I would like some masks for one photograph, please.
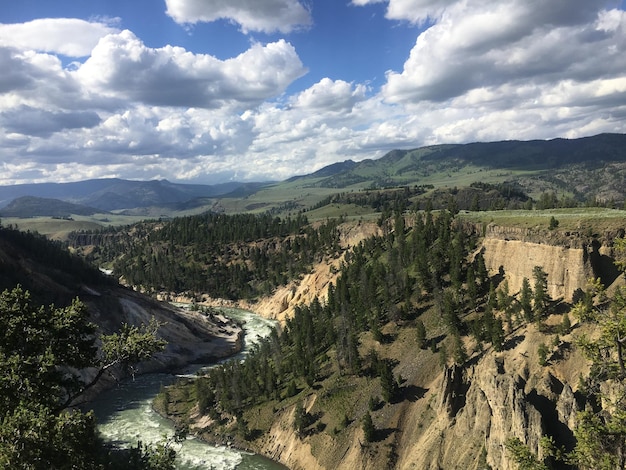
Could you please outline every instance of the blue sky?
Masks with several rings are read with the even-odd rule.
[[[412,148],[429,144],[514,139],[544,139],[626,131],[626,17],[623,1],[597,0],[283,0],[27,0],[4,2],[0,10],[0,81],[0,184],[77,180],[112,176],[133,179],[167,178],[173,181],[213,183],[229,180],[274,180],[310,172],[337,161],[379,157],[392,148]]]

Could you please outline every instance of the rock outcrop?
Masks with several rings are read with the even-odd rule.
[[[503,274],[508,281],[510,292],[514,293],[520,291],[524,277],[533,283],[533,268],[540,265],[548,275],[548,295],[555,300],[560,298],[570,301],[576,289],[586,285],[587,280],[594,276],[594,271],[587,248],[567,248],[523,241],[488,238],[483,241],[482,246],[486,265],[490,275]]]
[[[588,373],[586,362],[572,345],[574,339],[565,334],[552,349],[553,357],[559,357],[546,366],[539,366],[537,345],[549,339],[533,325],[528,325],[510,333],[504,351],[496,352],[490,348],[473,356],[466,367],[448,367],[429,384],[424,384],[425,395],[414,402],[401,404],[397,413],[401,415],[394,448],[397,455],[395,468],[437,470],[453,468],[485,469],[513,470],[517,468],[505,446],[508,438],[517,437],[537,455],[542,457],[541,438],[546,435],[552,436],[557,444],[571,450],[574,444],[573,431],[576,426],[576,416],[582,405],[577,400],[576,391],[579,375]],[[480,247],[491,275],[502,275],[508,281],[511,294],[518,291],[525,276],[531,281],[534,266],[541,266],[548,275],[548,293],[554,299],[570,301],[578,288],[584,288],[589,277],[600,277],[609,285],[616,277],[611,258],[610,244],[569,234],[553,234],[550,240],[542,240],[521,230],[503,233],[495,229],[482,239]],[[306,438],[302,441],[284,424],[289,422],[288,413],[283,416],[283,425],[275,424],[265,450],[269,455],[295,468],[332,468],[325,465],[326,459],[309,446]],[[343,443],[344,453],[332,447],[339,445],[329,439],[327,451],[342,455],[337,468],[373,468],[360,444],[361,432],[355,429],[350,438],[354,445]],[[315,277],[307,277],[301,285],[276,304],[286,313],[292,302],[302,298],[297,292],[316,292]],[[564,237],[570,241],[563,244]]]
[[[575,291],[580,288],[584,288],[589,279],[599,277],[605,286],[610,286],[616,279],[619,273],[613,264],[611,256],[611,244],[615,234],[606,234],[602,239],[594,238],[577,233],[563,233],[550,231],[538,233],[527,229],[502,227],[490,225],[485,228],[485,236],[482,241],[481,248],[489,274],[494,275],[501,274],[508,281],[510,293],[514,293],[520,291],[524,277],[533,283],[533,268],[540,265],[548,275],[548,293],[552,299],[560,299],[571,301]]]
[[[581,409],[571,385],[577,382],[577,373],[586,373],[584,362],[576,351],[568,349],[566,340],[562,345],[563,359],[547,367],[538,366],[536,345],[542,336],[533,325],[516,333],[517,339],[508,350],[500,353],[488,350],[476,357],[473,365],[465,368],[454,366],[446,368],[423,399],[410,406],[399,449],[398,469],[440,469],[457,468],[482,469],[487,464],[497,470],[516,470],[517,466],[504,446],[508,438],[517,437],[537,455],[543,455],[539,440],[545,435],[551,435],[557,444],[571,450],[574,443],[572,430],[576,427],[576,413]],[[429,412],[428,407],[438,403]]]

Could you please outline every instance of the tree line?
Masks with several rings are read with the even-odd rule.
[[[239,417],[244,409],[266,400],[277,399],[295,395],[303,384],[313,386],[330,367],[337,368],[341,374],[365,374],[380,379],[386,401],[396,398],[399,387],[390,362],[379,358],[373,352],[363,356],[359,351],[361,333],[370,332],[377,340],[386,341],[380,329],[388,322],[413,322],[418,315],[416,305],[420,302],[431,302],[442,295],[433,293],[464,282],[471,263],[466,261],[475,241],[462,230],[450,213],[444,212],[435,217],[430,213],[417,217],[414,225],[407,230],[403,215],[397,212],[386,235],[368,238],[347,254],[336,282],[330,286],[327,301],[323,304],[316,298],[311,303],[298,306],[281,333],[275,332],[258,346],[243,362],[233,361],[211,370],[209,375],[194,381],[201,411],[216,415],[223,411]]]
[[[339,251],[339,219],[333,219],[313,227],[301,213],[295,217],[279,218],[269,214],[257,215],[243,214],[231,215],[211,213],[203,215],[177,218],[167,221],[144,222],[120,229],[113,235],[110,229],[101,233],[100,242],[91,255],[92,262],[111,263],[116,275],[124,278],[126,283],[155,291],[162,290],[173,292],[193,291],[207,293],[212,296],[233,299],[250,298],[270,293],[277,287],[307,272],[316,260]],[[72,235],[74,247],[82,240],[94,243],[93,234],[83,232]]]

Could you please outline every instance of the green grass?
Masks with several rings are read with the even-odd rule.
[[[3,226],[13,225],[23,231],[37,232],[53,239],[63,240],[71,231],[90,230],[98,230],[110,226],[118,226],[130,224],[146,219],[146,216],[132,216],[109,214],[95,214],[92,216],[84,216],[72,215],[72,220],[61,219],[49,217],[17,218],[13,217],[5,218],[1,220]]]
[[[558,221],[558,230],[586,231],[590,229],[595,233],[600,231],[626,227],[626,211],[622,210],[601,208],[565,208],[561,209],[537,210],[495,211],[473,212],[463,211],[458,215],[461,219],[476,223],[493,223],[500,226],[530,228],[548,228],[552,216]]]

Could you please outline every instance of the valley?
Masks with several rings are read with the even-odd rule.
[[[102,332],[113,333],[123,321],[141,325],[156,317],[168,346],[136,371],[172,370],[189,363],[209,361],[235,353],[242,345],[241,325],[224,320],[214,308],[235,307],[251,311],[279,324],[242,362],[228,360],[192,379],[186,377],[162,389],[152,406],[180,427],[217,446],[227,443],[268,457],[293,469],[449,469],[551,469],[624,468],[626,429],[622,421],[625,376],[621,346],[625,322],[626,215],[622,182],[622,136],[603,135],[583,141],[515,142],[432,147],[390,153],[379,161],[347,162],[283,182],[234,188],[233,192],[170,205],[118,208],[89,215],[2,217],[3,287],[21,283],[45,302],[66,302],[79,295]],[[42,211],[50,201],[27,201],[31,210]],[[186,302],[192,308],[183,312],[167,302]],[[584,155],[601,155],[608,161],[588,161]],[[55,210],[74,207],[53,202]],[[95,267],[113,274],[102,278]],[[47,235],[25,234],[14,227]],[[608,167],[613,174],[601,184]]]
[[[616,277],[599,257],[589,256],[582,247],[593,245],[582,233],[566,235],[571,246],[562,246],[564,233],[554,234],[546,228],[534,231],[533,241],[507,240],[515,228],[493,227],[490,234],[479,242],[491,280],[501,279],[496,291],[499,299],[506,279],[511,296],[519,292],[522,278],[533,279],[533,259],[540,259],[547,275],[546,291],[550,299],[549,307],[541,320],[526,323],[520,310],[507,320],[506,306],[494,303],[494,315],[502,320],[503,335],[498,344],[489,339],[484,343],[473,333],[461,337],[466,356],[459,360],[444,314],[427,301],[421,304],[419,318],[428,332],[425,346],[418,345],[417,320],[408,318],[383,323],[379,334],[371,329],[359,336],[359,355],[362,359],[361,373],[337,372],[333,350],[329,351],[331,363],[323,367],[312,386],[298,380],[295,395],[283,392],[268,401],[244,407],[242,419],[256,438],[244,438],[236,428],[218,428],[239,445],[265,454],[293,468],[455,468],[461,464],[469,468],[519,468],[505,447],[512,437],[520,438],[536,455],[542,456],[541,437],[553,436],[557,444],[572,450],[577,412],[582,412],[580,379],[589,373],[590,363],[576,346],[581,335],[595,335],[596,327],[573,317],[571,311],[576,289],[587,290],[587,280],[595,275],[607,278],[609,293],[624,286],[623,276]],[[287,318],[293,318],[292,309],[309,302],[302,294],[314,290],[326,298],[324,286],[337,285],[339,273],[323,263],[301,280],[259,303],[260,311],[272,316],[284,311]],[[370,374],[372,355],[392,362],[398,389],[394,398],[385,401],[383,383]],[[173,398],[175,405],[174,417],[195,427],[196,411],[187,418],[184,409],[196,402]],[[371,413],[376,432],[370,442],[365,438],[361,417]],[[300,432],[293,423],[301,405],[310,419]],[[460,316],[469,329],[479,315],[461,306]],[[568,290],[559,279],[567,272],[578,275]],[[596,249],[606,256],[613,241],[609,230],[603,246]],[[210,427],[200,434],[210,441],[215,441],[215,426]],[[553,463],[551,468],[571,468],[565,464]],[[567,315],[572,324],[566,328],[562,326]],[[496,248],[498,243],[510,244],[504,250]],[[175,388],[168,392],[171,397],[177,397]],[[291,323],[280,316],[285,325]]]

